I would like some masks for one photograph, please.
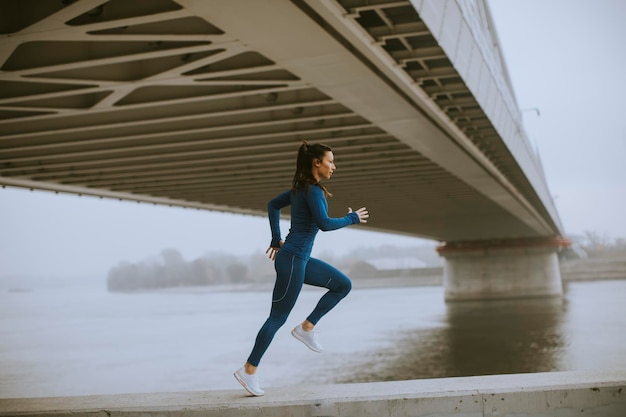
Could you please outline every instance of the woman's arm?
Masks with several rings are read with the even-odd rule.
[[[319,187],[314,185],[310,187],[306,197],[307,203],[317,226],[323,231],[329,231],[360,223],[360,216],[355,212],[350,212],[346,216],[339,218],[332,218],[328,216],[328,205],[322,189]]]
[[[268,203],[268,215],[272,237],[270,245],[270,248],[280,248],[282,239],[281,237],[280,222],[280,217],[281,209],[290,205],[291,203],[291,196],[292,192],[289,190],[278,195]]]

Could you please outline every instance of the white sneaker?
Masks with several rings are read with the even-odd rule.
[[[306,345],[310,349],[318,353],[323,353],[323,348],[319,342],[318,342],[316,333],[314,330],[308,331],[304,331],[301,325],[297,325],[292,331],[291,334],[297,339]]]
[[[245,367],[243,366],[233,373],[238,382],[251,394],[255,396],[263,396],[264,392],[259,386],[258,376],[255,374],[250,375],[245,372]]]

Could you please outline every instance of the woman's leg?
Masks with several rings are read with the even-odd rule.
[[[269,317],[261,328],[256,338],[254,347],[248,359],[248,364],[256,368],[279,328],[285,323],[290,313],[294,306],[303,285],[307,262],[286,252],[279,251],[276,256],[275,265],[277,276],[273,292],[272,305]]]
[[[308,326],[307,321],[314,326],[327,313],[339,303],[350,291],[352,287],[350,279],[344,274],[332,266],[320,260],[311,257],[306,266],[304,279],[304,283],[315,286],[327,288],[329,291],[323,295],[315,308],[303,324],[303,330],[311,330],[313,326]]]

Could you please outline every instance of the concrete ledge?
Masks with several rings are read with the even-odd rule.
[[[254,416],[398,416],[409,417],[444,416],[467,417],[498,416],[585,416],[626,417],[626,370],[563,372],[487,376],[335,385],[267,388],[265,397],[246,397],[243,390],[66,397],[11,399],[0,399],[0,416],[100,416],[104,417],[147,416],[194,417],[205,416],[243,417]]]

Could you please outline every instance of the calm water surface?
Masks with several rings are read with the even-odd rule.
[[[596,369],[626,368],[626,333],[624,329],[626,313],[626,281],[599,281],[568,284],[563,300],[550,299],[444,303],[442,287],[424,287],[359,289],[356,282],[354,291],[318,325],[326,351],[323,355],[311,352],[290,336],[289,330],[306,316],[322,293],[319,289],[304,290],[286,326],[280,330],[259,368],[263,387],[302,384],[357,382],[509,373]],[[268,313],[270,298],[269,292],[231,292],[201,291],[131,294],[112,294],[101,288],[36,289],[31,292],[0,292],[0,398],[210,390],[240,388],[231,373],[245,361],[257,331]]]

